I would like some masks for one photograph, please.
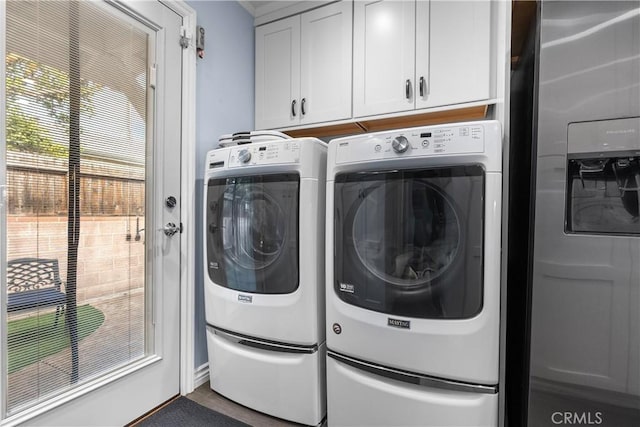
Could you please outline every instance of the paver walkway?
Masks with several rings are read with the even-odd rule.
[[[104,322],[96,331],[81,341],[78,346],[79,360],[79,382],[81,383],[99,376],[144,356],[144,296],[142,291],[123,294],[89,303],[104,314]],[[49,395],[62,392],[71,388],[70,379],[71,375],[71,350],[68,348],[9,375],[8,382],[8,407],[10,414],[24,405],[30,406],[43,400]]]

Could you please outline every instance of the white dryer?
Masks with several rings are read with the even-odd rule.
[[[210,379],[211,389],[247,407],[284,419],[308,425],[319,425],[326,414],[324,292],[324,231],[326,155],[327,145],[314,137],[232,146],[207,152],[204,185],[204,282]]]
[[[497,426],[498,411],[499,323],[502,160],[500,124],[495,121],[482,121],[388,131],[331,140],[328,154],[326,251],[328,424],[334,426]]]

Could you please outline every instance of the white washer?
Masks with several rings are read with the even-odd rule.
[[[320,425],[326,413],[324,290],[324,215],[326,160],[327,145],[314,137],[233,146],[207,152],[204,185],[204,271],[205,281],[204,286],[211,389],[245,406],[284,419],[308,425]]]
[[[335,139],[329,145],[327,172],[327,208],[326,247],[328,423],[333,426],[357,425],[362,426],[416,425],[423,426],[497,426],[498,400],[501,204],[502,169],[501,130],[498,121],[482,121],[397,130]]]

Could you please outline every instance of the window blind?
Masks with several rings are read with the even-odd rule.
[[[146,285],[145,232],[148,145],[150,140],[149,119],[153,114],[149,102],[147,77],[150,31],[105,3],[77,1],[6,1],[6,145],[7,216],[6,225],[6,341],[3,345],[7,389],[5,395],[8,416],[142,358],[149,347],[145,340],[148,325],[145,304]]]

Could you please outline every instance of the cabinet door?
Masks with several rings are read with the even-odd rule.
[[[353,112],[355,117],[409,110],[414,109],[415,19],[415,1],[390,1],[354,1],[354,51]]]
[[[259,129],[285,127],[298,124],[300,115],[300,101],[299,97],[300,83],[300,16],[294,16],[289,18],[261,26],[256,28],[255,59],[255,128]]]
[[[417,1],[416,98],[416,108],[434,107],[486,99],[490,97],[490,0],[455,1],[434,0],[430,2]],[[420,79],[424,79],[421,94],[420,87]]]
[[[301,41],[301,123],[313,123],[325,121],[343,119],[351,117],[352,42],[352,2],[344,1],[326,6],[301,15],[301,26],[302,30]]]

